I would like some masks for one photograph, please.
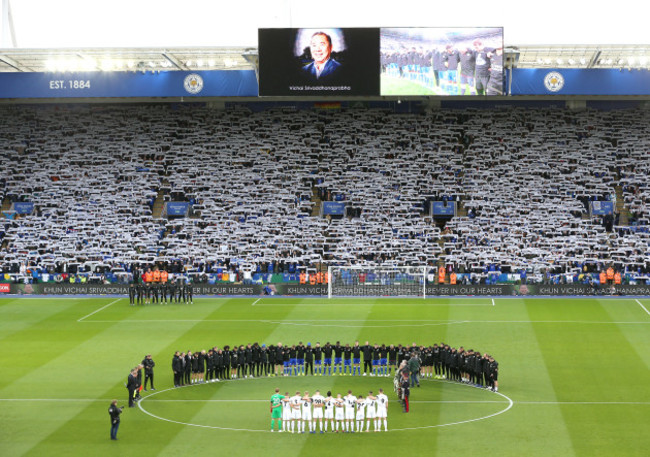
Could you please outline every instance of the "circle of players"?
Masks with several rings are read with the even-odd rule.
[[[477,351],[451,347],[444,343],[427,346],[419,346],[414,343],[410,346],[377,344],[371,345],[367,341],[363,346],[358,343],[341,345],[338,340],[334,346],[328,342],[323,346],[318,343],[312,347],[311,343],[286,346],[280,342],[276,345],[253,344],[217,347],[192,353],[176,351],[172,360],[175,387],[206,382],[217,382],[221,379],[232,379],[253,377],[322,375],[390,376],[403,361],[407,361],[413,357],[417,358],[417,371],[411,374],[413,381],[419,386],[418,375],[427,378],[446,379],[498,391],[498,362],[488,354]]]
[[[154,304],[172,302],[193,304],[193,292],[192,285],[180,280],[176,281],[164,282],[161,283],[149,282],[135,284],[131,283],[128,288],[130,304],[132,306],[136,305]]]
[[[388,398],[380,388],[376,396],[371,390],[365,398],[361,395],[355,396],[350,389],[344,398],[339,392],[335,397],[329,390],[326,397],[322,396],[318,390],[312,396],[307,392],[296,391],[295,395],[290,397],[288,392],[281,396],[277,388],[271,399],[271,432],[273,432],[275,419],[278,419],[278,432],[305,433],[307,426],[311,434],[316,433],[316,425],[318,420],[320,434],[328,432],[328,422],[332,432],[352,433],[357,432],[369,432],[373,422],[375,432],[380,432],[383,424],[384,431],[388,431],[387,422]]]

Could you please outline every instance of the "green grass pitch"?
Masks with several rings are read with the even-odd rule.
[[[409,80],[392,77],[385,75],[381,75],[380,84],[380,93],[385,96],[390,95],[398,95],[411,96],[424,95],[428,96],[433,95],[449,95],[437,88],[430,88]]]
[[[607,299],[579,299],[495,298],[476,298],[396,299],[196,298],[193,305],[130,307],[126,298],[3,298],[0,302],[0,456],[226,455],[237,456],[479,455],[516,456],[646,456],[650,447],[650,326],[650,300],[625,298]],[[412,389],[412,413],[403,414],[394,396],[390,378],[337,376],[248,379],[172,389],[171,358],[174,351],[247,343],[298,343],[330,342],[441,343],[490,352],[500,362],[500,394],[442,381],[423,381],[421,389]],[[363,393],[383,387],[389,395],[389,433],[302,435],[270,433],[269,398],[276,386],[283,391],[310,390]],[[113,397],[125,404],[127,371],[148,353],[154,355],[157,392],[147,392],[139,407],[124,410],[117,442],[110,441],[107,409]]]

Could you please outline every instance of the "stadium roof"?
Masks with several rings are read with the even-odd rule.
[[[257,59],[257,47],[187,47],[185,48],[99,48],[35,49],[0,49],[0,72],[59,72],[90,71],[155,71],[196,70],[255,70]],[[593,46],[520,46],[506,48],[505,53],[510,67],[519,68],[650,68],[650,46]]]
[[[251,69],[255,68],[249,61],[255,62],[257,54],[257,48],[240,48],[232,47],[226,48],[214,47],[212,48],[110,48],[46,49],[0,49],[0,72],[36,72],[89,71],[153,71],[188,70],[233,70]]]
[[[645,15],[641,14],[636,0],[619,0],[614,4],[604,0],[594,0],[587,8],[583,2],[531,6],[523,17],[520,0],[500,0],[487,9],[484,0],[464,0],[460,16],[458,2],[444,3],[422,0],[408,0],[396,7],[394,0],[329,0],[326,8],[317,8],[312,3],[293,0],[241,0],[234,2],[158,0],[154,1],[107,0],[0,0],[0,72],[61,71],[154,71],[214,69],[254,69],[257,61],[257,29],[267,27],[317,27],[327,24],[343,27],[372,27],[383,26],[442,27],[452,25],[461,27],[504,26],[507,62],[512,68],[649,68],[650,46]]]

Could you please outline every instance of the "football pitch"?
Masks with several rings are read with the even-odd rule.
[[[520,298],[344,299],[267,297],[229,298],[196,298],[193,305],[173,304],[130,307],[127,298],[107,297],[99,298],[4,298],[0,300],[0,456],[228,455],[233,456],[483,455],[506,456],[647,456],[650,443],[650,299],[619,298]],[[444,343],[491,353],[499,363],[499,393],[445,381],[423,380],[420,388],[412,388],[411,413],[403,414],[388,377],[317,376],[244,379],[174,388],[170,362],[174,351],[191,351],[250,343],[283,344],[339,342],[352,344],[355,340],[402,345]],[[388,433],[312,434],[270,433],[269,399],[276,387],[293,394],[297,390],[365,393],[383,388],[389,396]],[[136,408],[125,408],[116,443],[110,440],[108,408],[113,397],[127,405],[126,380],[129,370],[149,352],[154,358],[156,392],[146,392]]]
[[[382,74],[380,81],[381,88],[380,91],[381,95],[409,95],[413,96],[418,95],[448,95],[441,90],[436,88],[430,88],[416,82],[398,78],[392,77]]]

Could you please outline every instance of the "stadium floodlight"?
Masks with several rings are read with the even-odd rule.
[[[211,58],[208,62],[208,66],[211,67],[213,67],[215,65],[215,61],[212,59]]]
[[[135,64],[134,62],[130,60],[130,61],[127,62],[127,67],[130,69],[134,68]]]
[[[57,69],[57,61],[53,59],[48,59],[46,62],[46,70],[51,72],[55,72]]]
[[[204,62],[203,61],[202,59],[198,59],[196,63],[198,67],[202,67]]]
[[[544,62],[548,65],[549,64],[551,63],[551,59],[550,58],[546,58]]]
[[[563,64],[563,60],[562,58],[558,58],[556,61],[558,65],[562,65]]]
[[[580,59],[580,63],[581,65],[585,65],[586,64],[586,60],[584,57]]]
[[[155,66],[155,62],[151,61],[148,62],[149,67],[154,68]]]
[[[647,63],[647,58],[645,57],[641,57],[639,60],[640,65],[645,66]]]
[[[634,57],[629,57],[627,60],[629,64],[630,65],[634,65],[635,59]]]
[[[575,65],[576,61],[572,58],[571,57],[568,61],[569,64],[571,65]]]
[[[375,267],[345,266],[328,266],[328,298],[346,296],[369,297],[417,297],[426,298],[426,266],[401,267],[384,265]]]

